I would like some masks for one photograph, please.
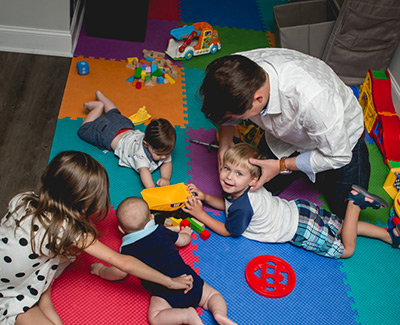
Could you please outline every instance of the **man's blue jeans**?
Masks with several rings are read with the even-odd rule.
[[[353,150],[353,156],[351,162],[347,165],[335,170],[331,170],[323,172],[317,174],[315,186],[325,197],[328,203],[329,209],[340,217],[344,218],[347,205],[347,198],[353,184],[361,186],[368,190],[370,174],[370,166],[368,149],[363,139],[360,138]],[[291,183],[296,179],[302,177],[308,181],[310,181],[303,172],[295,172],[289,175],[279,175],[263,186],[275,195],[277,195],[281,192]],[[277,159],[263,140],[258,147],[266,157],[272,159]]]

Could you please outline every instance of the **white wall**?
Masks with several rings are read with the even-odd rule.
[[[0,0],[0,50],[5,51],[30,53],[72,57],[74,48],[83,17],[78,17],[78,11],[71,20],[70,13],[70,0]],[[78,8],[82,1],[78,1]]]
[[[390,73],[391,77],[392,85],[392,96],[394,105],[396,109],[397,114],[400,116],[400,45],[399,45],[395,53],[390,65],[388,69]]]

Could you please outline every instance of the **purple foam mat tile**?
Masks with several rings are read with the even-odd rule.
[[[136,42],[115,40],[95,37],[86,36],[84,25],[82,27],[76,48],[74,52],[74,56],[78,56],[100,58],[120,60],[126,60],[127,57],[138,57],[139,59],[143,58],[143,49],[152,50],[163,52],[167,49],[168,41],[170,37],[170,31],[180,26],[177,21],[172,21],[153,19],[148,19],[145,40],[144,42]],[[183,63],[179,61],[174,62],[174,64],[179,66]]]
[[[278,195],[281,197],[288,200],[301,199],[307,200],[319,205],[323,205],[325,203],[318,198],[322,195],[312,186],[312,184],[303,178],[299,178],[291,184],[283,191]]]
[[[217,196],[221,196],[222,191],[219,183],[218,168],[217,151],[208,151],[208,148],[205,146],[189,142],[189,140],[197,140],[209,143],[215,140],[216,129],[209,130],[189,128],[186,132],[187,136],[187,143],[189,152],[191,171],[192,178],[191,183],[195,184],[200,189],[210,194]],[[216,211],[205,207],[207,211]]]

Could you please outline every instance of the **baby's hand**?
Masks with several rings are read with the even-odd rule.
[[[186,234],[190,236],[188,237],[190,237],[193,231],[190,227],[186,226],[186,227],[181,228],[179,232],[181,234]]]
[[[200,200],[204,200],[205,196],[204,192],[201,191],[196,185],[192,184],[188,184],[187,190],[194,196],[195,196]]]
[[[184,203],[186,204],[182,208],[183,211],[195,217],[199,214],[203,212],[203,206],[201,200],[197,199],[197,197],[188,196],[186,201]]]
[[[161,186],[166,186],[170,185],[170,180],[165,178],[160,178],[156,183],[158,186],[163,187]]]
[[[103,264],[99,263],[93,263],[90,268],[90,273],[98,276],[100,275],[100,271],[104,266]]]

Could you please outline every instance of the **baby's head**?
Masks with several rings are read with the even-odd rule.
[[[228,149],[225,153],[223,159],[223,163],[229,163],[235,165],[239,165],[245,168],[249,171],[251,178],[259,178],[261,174],[261,170],[259,166],[254,165],[249,162],[250,158],[258,159],[262,159],[262,155],[259,150],[259,149],[252,145],[245,143],[237,143]]]
[[[176,143],[176,132],[174,128],[168,120],[161,118],[158,119],[153,119],[150,123],[146,128],[144,138],[144,142],[147,147],[152,155],[154,160],[165,159],[172,151]]]
[[[136,197],[129,197],[122,201],[118,207],[116,213],[119,224],[120,230],[124,233],[128,234],[134,232],[144,229],[145,225],[153,218],[151,214],[147,203],[142,198]]]

